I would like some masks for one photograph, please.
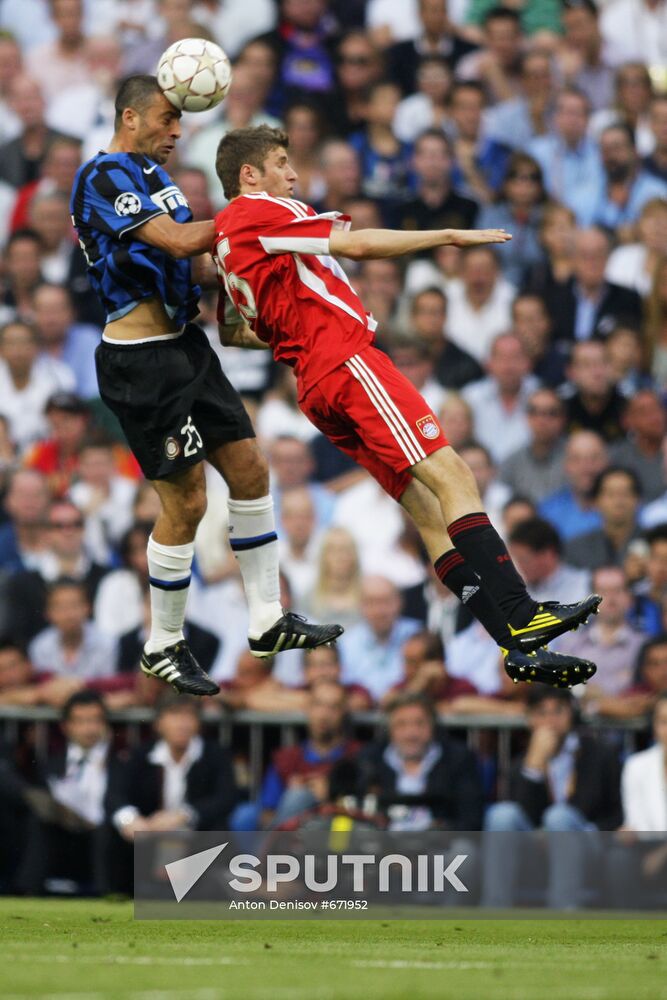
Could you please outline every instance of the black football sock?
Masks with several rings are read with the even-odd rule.
[[[451,549],[435,560],[434,567],[439,579],[470,611],[502,649],[513,649],[517,645],[509,630],[504,613],[483,584],[480,578],[466,562],[456,549]]]
[[[514,628],[521,628],[529,623],[537,610],[538,604],[530,596],[522,578],[516,569],[504,543],[496,530],[491,524],[485,512],[474,512],[457,519],[448,526],[448,533],[453,544],[468,564],[479,576],[487,589],[502,611],[507,622]]]

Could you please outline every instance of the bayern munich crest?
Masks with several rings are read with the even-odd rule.
[[[416,425],[423,437],[429,440],[432,440],[438,437],[440,430],[433,416],[430,414],[417,420]]]

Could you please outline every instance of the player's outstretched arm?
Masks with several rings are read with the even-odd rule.
[[[142,241],[163,251],[175,258],[186,258],[209,252],[215,235],[215,225],[213,220],[200,222],[177,223],[166,213],[154,217],[134,230],[135,236]]]
[[[329,242],[331,254],[357,260],[396,257],[446,245],[465,247],[506,242],[513,237],[503,229],[475,230],[456,230],[452,229],[428,231],[410,231],[371,229],[353,231],[333,230]]]

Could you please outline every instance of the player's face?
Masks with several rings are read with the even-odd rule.
[[[173,150],[177,141],[181,135],[180,119],[181,113],[175,109],[163,95],[157,93],[142,114],[136,116],[136,128],[134,134],[134,152],[144,154],[160,164],[164,164]]]
[[[296,173],[289,162],[286,150],[282,147],[277,147],[269,152],[263,164],[263,171],[259,176],[257,190],[261,190],[274,197],[292,197],[295,184],[298,178]]]

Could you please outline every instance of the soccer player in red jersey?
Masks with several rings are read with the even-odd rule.
[[[449,230],[414,232],[387,230],[349,230],[350,219],[336,212],[321,214],[292,197],[296,175],[288,160],[288,135],[278,129],[262,126],[231,131],[221,139],[215,166],[229,204],[216,218],[213,254],[222,284],[218,313],[222,343],[272,350],[275,358],[295,368],[300,408],[330,440],[368,470],[391,496],[401,503],[417,525],[441,581],[461,599],[495,639],[505,654],[505,670],[515,680],[532,680],[565,687],[590,678],[597,668],[590,662],[549,652],[544,646],[550,640],[585,621],[601,602],[596,594],[577,604],[538,603],[531,598],[500,536],[490,524],[469,468],[449,445],[438,420],[420,394],[373,343],[375,323],[352,288],[335,256],[357,260],[396,257],[449,244],[463,247],[505,242],[512,237],[503,230]]]

